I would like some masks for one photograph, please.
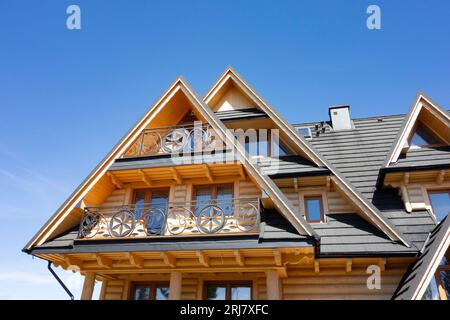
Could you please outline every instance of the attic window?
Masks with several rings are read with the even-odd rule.
[[[320,195],[316,196],[307,196],[304,198],[305,204],[305,217],[308,222],[320,222],[324,221],[324,215],[323,208],[322,197],[323,196]]]
[[[305,138],[311,138],[312,136],[311,129],[308,127],[301,127],[297,129],[300,134]]]
[[[437,145],[442,145],[442,141],[441,141],[422,124],[418,124],[412,136],[410,141],[410,145],[416,147],[421,147]]]

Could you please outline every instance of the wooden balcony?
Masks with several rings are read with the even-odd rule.
[[[93,208],[86,208],[79,227],[78,239],[112,239],[187,236],[197,236],[218,235],[259,234],[260,214],[262,206],[259,198],[241,198],[237,199],[201,201],[203,202],[164,203],[149,205],[132,205],[109,208],[103,207]]]
[[[128,158],[152,156],[176,154],[181,153],[200,152],[210,150],[214,150],[218,141],[216,133],[209,125],[187,125],[185,126],[177,126],[156,128],[143,130],[131,147],[126,151],[122,158]]]

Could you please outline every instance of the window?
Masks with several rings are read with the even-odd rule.
[[[136,283],[132,285],[131,298],[133,300],[167,300],[169,293],[169,283]]]
[[[439,265],[436,271],[434,276],[431,280],[429,285],[426,290],[421,300],[448,300],[450,297],[450,266],[448,257],[449,253],[447,251],[447,256],[444,256]]]
[[[283,145],[278,136],[275,136],[275,134],[269,130],[257,130],[256,132],[252,132],[245,136],[245,148],[246,152],[253,156],[285,156],[289,154],[288,149]]]
[[[311,138],[312,136],[311,129],[308,127],[301,127],[297,129],[300,135],[304,137],[305,138]]]
[[[228,282],[222,283],[206,283],[205,288],[205,299],[208,300],[251,300],[252,294],[252,288],[251,283],[238,283]]]
[[[324,221],[323,207],[322,200],[322,196],[305,196],[304,200],[305,206],[305,217],[308,222],[319,222]]]
[[[442,143],[440,140],[423,125],[419,123],[416,128],[414,133],[411,138],[410,143],[411,146],[420,147],[436,145],[441,145]]]
[[[145,217],[147,225],[147,235],[161,235],[163,227],[165,218],[165,214],[167,209],[169,197],[169,189],[147,189],[145,190],[139,190],[135,192],[134,203],[135,213],[135,217],[138,219]]]
[[[197,186],[195,189],[195,214],[198,215],[202,209],[209,205],[213,204],[219,206],[223,210],[225,215],[232,215],[233,195],[233,185],[217,185]]]
[[[447,215],[450,210],[450,191],[429,191],[429,197],[432,208],[436,221],[440,221],[444,219]]]

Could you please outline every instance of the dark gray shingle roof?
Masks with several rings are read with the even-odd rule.
[[[392,298],[396,300],[411,300],[415,295],[417,290],[427,274],[427,271],[430,266],[436,259],[435,255],[440,247],[448,237],[450,232],[450,219],[448,216],[438,225],[437,225],[431,233],[429,238],[419,257],[419,259],[412,264],[402,279],[397,289]],[[430,274],[434,273],[433,269]],[[448,248],[444,248],[444,250],[448,250]],[[423,284],[426,286],[429,284]]]
[[[315,136],[308,140],[316,149],[322,155],[336,167],[344,177],[379,209],[386,218],[416,246],[420,249],[428,234],[436,224],[427,211],[407,213],[397,190],[389,188],[377,190],[376,185],[380,170],[404,121],[404,115],[394,115],[392,116],[372,117],[353,120],[355,129],[343,131],[334,131],[325,123],[326,130],[317,137]],[[308,126],[314,129],[314,123],[297,124],[296,127]]]

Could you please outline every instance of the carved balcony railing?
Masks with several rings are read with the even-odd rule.
[[[110,208],[86,208],[80,224],[78,238],[83,239],[144,238],[158,236],[193,236],[198,235],[255,234],[259,232],[261,203],[259,198],[239,198],[241,199],[213,200],[199,202],[165,203],[150,205],[132,205]]]
[[[138,138],[130,148],[125,153],[122,157],[125,158],[149,156],[199,151],[214,150],[215,147],[218,140],[214,130],[208,125],[190,125],[186,126],[177,126],[148,129],[142,131]]]

